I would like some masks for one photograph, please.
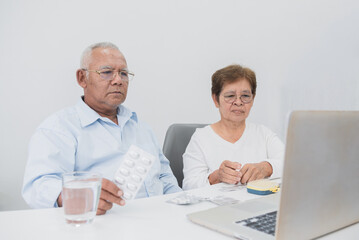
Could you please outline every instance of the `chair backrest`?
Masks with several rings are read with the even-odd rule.
[[[163,146],[163,152],[164,154],[170,162],[170,165],[173,173],[177,179],[179,187],[182,187],[182,182],[184,177],[183,174],[183,161],[182,156],[185,151],[188,144],[193,134],[197,128],[201,128],[209,124],[172,124],[167,130]]]

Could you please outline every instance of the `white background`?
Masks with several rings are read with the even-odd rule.
[[[41,0],[0,0],[0,176],[0,210],[23,209],[27,207],[21,196],[21,190],[29,140],[36,127],[49,115],[65,107],[75,104],[83,91],[76,83],[75,74],[83,48],[98,41],[110,41],[118,45],[126,57],[129,67],[137,75],[131,84],[125,105],[137,112],[140,118],[152,126],[162,145],[167,127],[173,123],[213,123],[220,117],[211,99],[211,75],[218,69],[233,63],[237,63],[252,68],[257,74],[258,88],[254,106],[249,120],[269,127],[284,140],[287,114],[293,109],[359,110],[359,2],[346,0],[256,1],[230,0],[177,0],[133,0],[129,1],[109,0],[98,1],[80,0],[65,1]]]

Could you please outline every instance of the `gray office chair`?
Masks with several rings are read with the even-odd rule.
[[[182,182],[184,177],[183,174],[183,161],[182,156],[185,151],[188,144],[193,134],[197,128],[202,128],[208,124],[172,124],[167,130],[163,146],[163,152],[164,154],[170,162],[171,169],[178,182],[178,184],[182,189]]]

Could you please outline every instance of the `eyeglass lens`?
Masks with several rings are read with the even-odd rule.
[[[129,75],[129,73],[125,71],[122,70],[117,72],[118,71],[111,70],[107,70],[105,71],[100,72],[100,77],[105,80],[107,80],[109,81],[114,79],[116,74],[118,74],[120,76],[121,80],[125,81],[129,81],[131,79],[128,77],[133,75]]]
[[[238,98],[238,96],[234,94],[227,94],[229,95],[224,95],[224,99],[227,103],[231,103],[235,102]],[[250,103],[252,101],[253,95],[249,94],[244,94],[239,96],[240,100],[244,103]]]

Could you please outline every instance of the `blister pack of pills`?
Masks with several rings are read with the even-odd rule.
[[[184,193],[178,195],[175,197],[168,200],[166,202],[171,203],[179,205],[189,205],[198,203],[204,201],[208,201],[218,205],[223,205],[234,204],[239,202],[240,201],[234,198],[222,196],[207,197],[203,197],[197,196],[186,192],[182,192]]]
[[[201,200],[202,202],[202,198],[198,197],[194,195],[183,192],[183,193],[176,196],[177,197],[172,198],[167,201],[169,203],[171,203],[179,205],[187,205],[199,203]]]
[[[132,200],[136,195],[143,182],[152,166],[155,161],[155,157],[151,154],[132,144],[129,149],[125,155],[123,160],[120,166],[116,172],[114,177],[114,181],[117,186],[124,192],[122,198],[126,200]]]

